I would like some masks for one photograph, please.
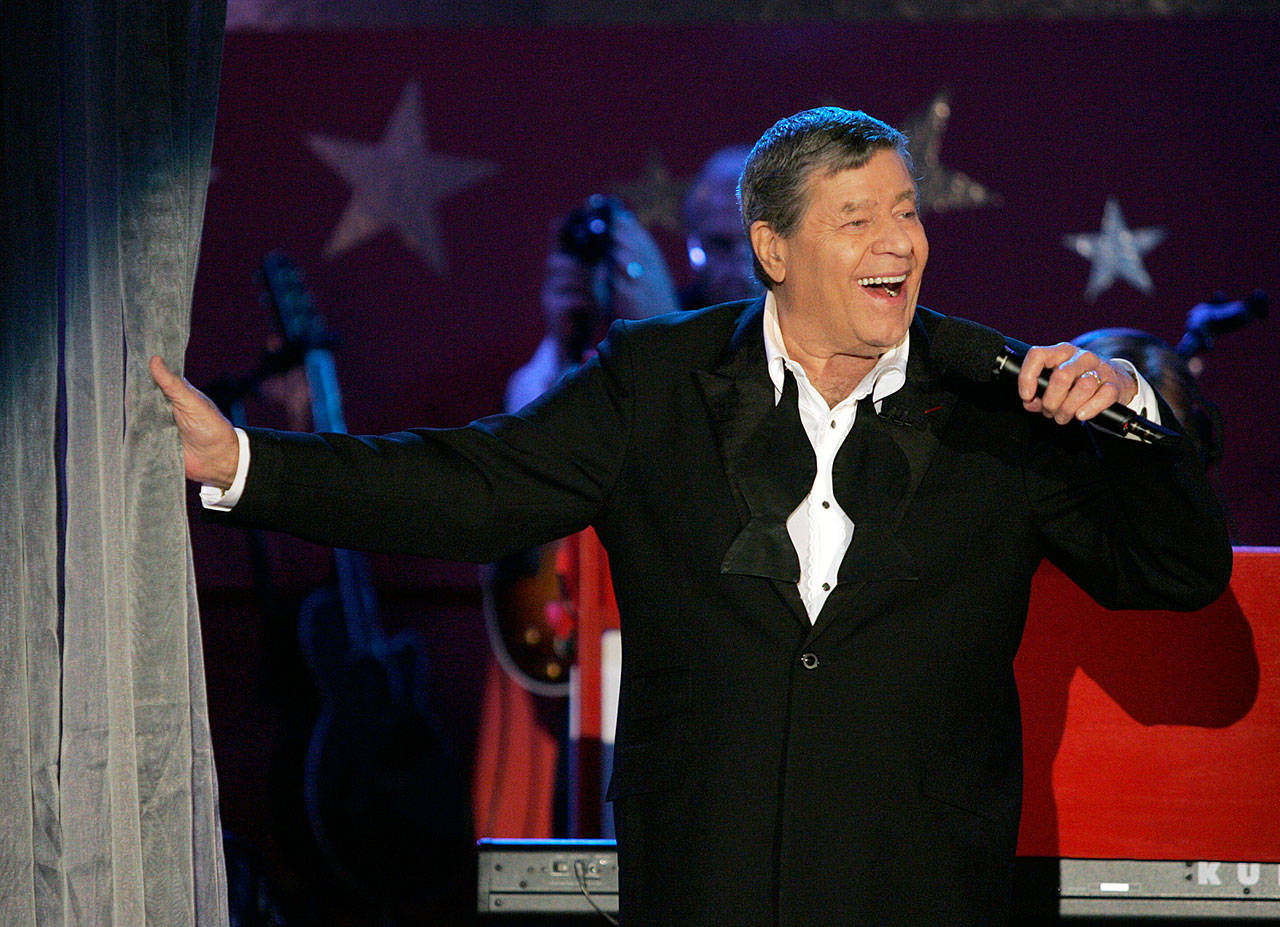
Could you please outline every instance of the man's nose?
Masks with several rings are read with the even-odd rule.
[[[899,255],[909,255],[913,249],[913,243],[910,236],[900,223],[892,219],[888,219],[879,223],[875,240],[872,247],[878,252]]]

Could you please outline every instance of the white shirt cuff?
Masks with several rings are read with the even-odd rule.
[[[1138,389],[1133,399],[1126,404],[1128,408],[1154,424],[1162,425],[1159,407],[1154,390],[1132,362],[1123,358],[1112,358],[1110,362],[1127,370],[1133,375],[1137,383]]]
[[[230,511],[239,500],[243,492],[249,464],[249,444],[247,433],[238,426],[235,430],[237,436],[239,451],[236,474],[230,487],[224,491],[219,487],[209,484],[201,484],[200,498],[204,508],[217,511]]]

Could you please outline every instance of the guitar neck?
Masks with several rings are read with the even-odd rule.
[[[335,547],[333,551],[340,595],[349,643],[355,651],[367,651],[380,636],[377,603],[367,558],[359,552]]]
[[[311,402],[314,430],[318,432],[346,433],[347,429],[342,410],[342,401],[332,352],[328,348],[312,347],[305,352],[305,370],[311,394]]]
[[[367,559],[360,552],[334,548],[335,565],[349,644],[360,651],[369,648],[379,635],[377,604]],[[318,432],[347,433],[342,410],[342,401],[332,351],[322,347],[312,347],[305,352],[304,361],[311,397],[314,430]]]
[[[346,434],[341,395],[332,352],[329,347],[333,340],[322,315],[316,312],[310,295],[303,285],[301,270],[283,252],[272,252],[264,257],[261,274],[268,295],[276,310],[282,333],[290,344],[301,348],[310,396],[314,431]],[[373,586],[366,558],[355,551],[335,549],[334,553],[339,589],[349,644],[354,648],[366,649],[381,637]]]

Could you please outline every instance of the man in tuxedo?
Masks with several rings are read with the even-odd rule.
[[[1027,349],[1015,387],[954,377],[932,354],[944,317],[916,305],[928,253],[904,136],[867,114],[826,107],[780,120],[751,150],[739,188],[743,215],[764,297],[614,326],[593,359],[523,410],[458,427],[365,438],[235,430],[156,358],[152,369],[179,422],[188,473],[224,518],[338,545],[487,561],[594,525],[608,552],[625,640],[611,797],[617,826],[623,922],[630,926],[991,925],[1007,920],[1020,802],[1020,726],[1012,666],[1037,565],[1048,557],[1108,607],[1202,608],[1226,588],[1232,557],[1220,510],[1189,441],[1150,446],[1084,424],[1118,401],[1174,426],[1169,409],[1131,369],[1065,343]]]

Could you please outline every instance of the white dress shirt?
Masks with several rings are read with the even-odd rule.
[[[766,295],[764,314],[764,338],[769,373],[775,389],[775,403],[781,399],[786,370],[797,379],[799,416],[815,452],[817,471],[812,489],[787,520],[787,528],[799,560],[801,573],[798,589],[810,620],[814,621],[835,585],[839,566],[852,539],[855,526],[835,498],[832,473],[835,456],[855,423],[859,400],[869,396],[878,412],[884,398],[899,390],[905,382],[910,337],[881,357],[850,395],[831,408],[810,381],[803,367],[786,354],[772,291]]]

